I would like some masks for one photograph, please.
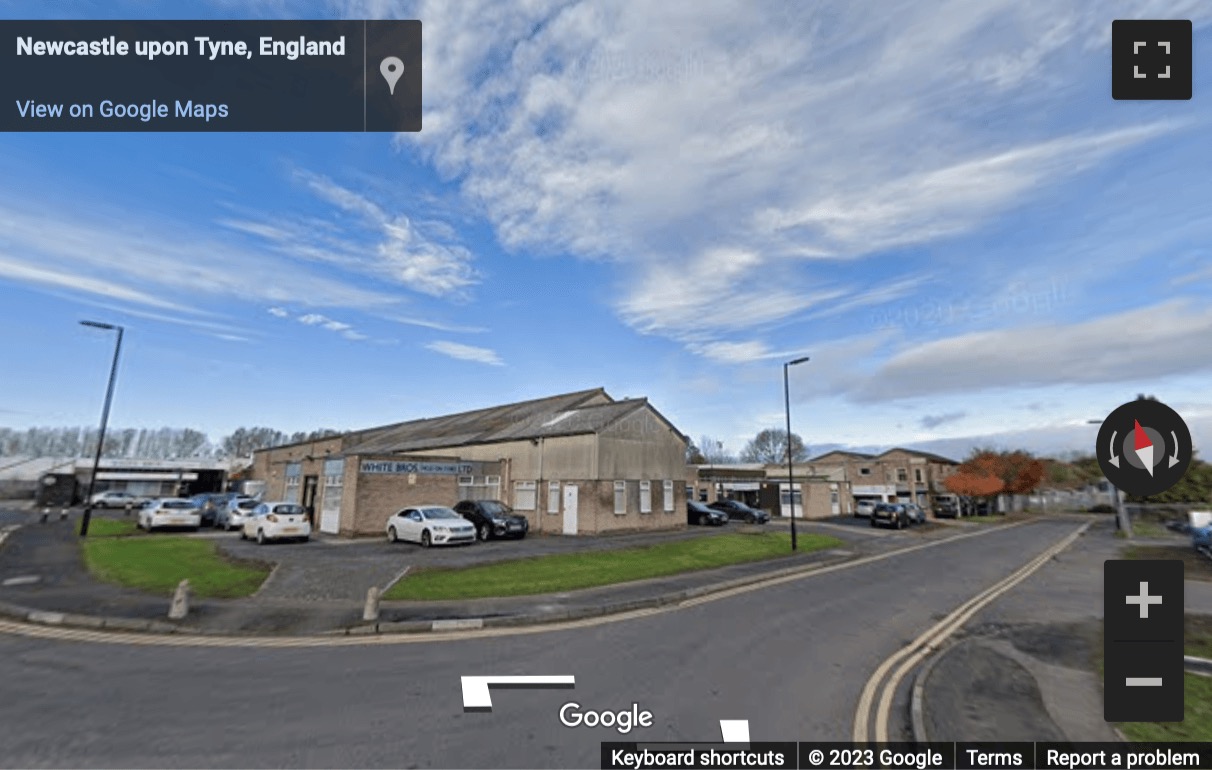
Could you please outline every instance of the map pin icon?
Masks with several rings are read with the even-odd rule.
[[[396,57],[391,56],[383,59],[380,65],[380,71],[382,75],[388,83],[391,94],[394,95],[394,89],[397,83],[403,74],[404,66],[402,60]]]

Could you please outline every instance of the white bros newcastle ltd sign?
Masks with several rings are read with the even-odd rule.
[[[360,472],[364,474],[408,474],[431,475],[472,475],[474,466],[470,463],[449,462],[451,463],[433,462],[387,461],[361,461]]]

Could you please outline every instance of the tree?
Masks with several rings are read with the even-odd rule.
[[[708,435],[701,435],[697,446],[706,463],[713,464],[725,464],[732,463],[735,459],[725,450],[723,442],[716,439]]]
[[[740,455],[743,462],[773,464],[784,464],[788,462],[788,450],[787,431],[780,429],[763,429],[746,446]],[[802,462],[807,459],[808,454],[801,438],[792,432],[790,443],[791,462]]]
[[[1045,464],[1025,451],[1001,452],[990,449],[977,449],[957,468],[957,472],[943,481],[947,489],[955,494],[970,498],[977,497],[991,499],[1000,494],[1025,495],[1035,489],[1044,477]]]
[[[707,459],[699,449],[692,439],[687,444],[685,457],[687,464],[696,465],[707,464]]]

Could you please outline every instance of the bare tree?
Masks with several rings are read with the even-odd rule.
[[[759,432],[746,446],[741,454],[741,461],[755,463],[788,463],[788,452],[787,431],[780,429],[766,429]],[[792,462],[802,462],[808,458],[808,453],[799,435],[792,433],[790,444]]]

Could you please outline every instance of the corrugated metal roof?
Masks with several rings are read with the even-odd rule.
[[[646,398],[588,405],[596,396],[609,398],[601,388],[535,400],[433,418],[421,419],[361,432],[342,450],[348,454],[385,454],[420,451],[467,445],[531,439],[544,437],[593,433],[601,430],[626,414],[645,405]]]

